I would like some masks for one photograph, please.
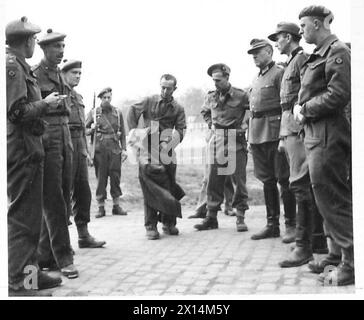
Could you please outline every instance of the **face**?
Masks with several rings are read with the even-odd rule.
[[[278,49],[281,54],[286,54],[288,53],[289,45],[289,40],[288,35],[281,33],[280,32],[277,36],[275,45],[277,49]]]
[[[309,17],[302,17],[300,20],[300,35],[302,35],[307,43],[311,44],[314,43],[315,39],[315,25],[313,19]]]
[[[64,73],[64,77],[68,85],[72,87],[72,88],[78,85],[80,81],[81,75],[81,68],[73,68]]]
[[[57,41],[44,46],[43,50],[46,60],[53,65],[57,65],[61,62],[63,58],[65,45],[64,41]]]
[[[101,98],[101,104],[104,105],[109,105],[111,103],[112,97],[112,92],[108,92],[104,94]]]
[[[30,36],[29,37],[27,40],[27,47],[26,58],[30,58],[32,57],[34,53],[35,45],[37,37],[35,33],[34,35]]]
[[[252,52],[253,59],[255,64],[258,68],[264,68],[272,59],[271,54],[269,53],[267,48],[263,47]]]
[[[216,87],[217,91],[222,91],[228,88],[230,84],[229,82],[229,78],[227,75],[223,75],[222,71],[218,73],[214,73],[212,74],[212,78]]]
[[[164,78],[162,78],[160,83],[161,91],[161,97],[164,99],[170,99],[173,95],[173,94],[176,89],[176,88],[175,84],[173,80],[167,80]]]

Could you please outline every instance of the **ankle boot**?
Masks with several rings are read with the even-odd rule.
[[[237,231],[240,232],[244,232],[248,231],[248,228],[246,224],[245,223],[245,212],[240,210],[238,210],[237,213],[237,218],[236,223]]]
[[[214,218],[210,216],[207,216],[202,222],[201,224],[197,224],[193,227],[196,229],[200,231],[204,230],[217,229],[218,227],[218,222],[217,218]]]
[[[87,224],[85,225],[78,225],[77,227],[79,239],[78,240],[78,244],[79,248],[99,248],[106,244],[106,242],[104,241],[98,241],[93,237],[89,234]]]
[[[115,215],[127,215],[127,211],[123,210],[119,205],[113,205],[112,214]]]
[[[105,216],[106,215],[104,206],[100,206],[98,209],[98,214],[96,214],[95,218],[101,218]]]
[[[303,265],[307,263],[312,260],[313,260],[313,256],[311,248],[307,247],[302,247],[296,246],[294,250],[290,252],[288,258],[284,260],[279,263],[280,267],[284,268],[295,267]]]

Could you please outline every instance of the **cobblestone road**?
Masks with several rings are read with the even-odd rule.
[[[44,291],[41,295],[52,295],[56,297],[92,296],[144,297],[196,295],[199,300],[206,296],[223,295],[229,298],[233,295],[268,294],[286,294],[355,293],[355,286],[339,287],[323,287],[317,281],[317,275],[310,273],[306,265],[298,268],[281,269],[277,264],[288,252],[289,246],[282,243],[281,238],[253,241],[249,237],[265,224],[265,207],[252,207],[247,213],[248,232],[238,233],[235,229],[235,217],[228,217],[219,212],[219,229],[215,230],[198,232],[192,227],[199,219],[186,219],[192,211],[184,210],[184,219],[178,219],[179,237],[163,235],[160,226],[161,240],[150,241],[146,239],[143,224],[143,215],[141,211],[131,212],[126,216],[111,216],[111,205],[107,204],[107,216],[101,219],[92,219],[89,228],[94,236],[108,242],[104,249],[78,249],[76,228],[73,224],[70,228],[72,244],[76,252],[75,263],[80,273],[79,278],[70,280],[63,277],[63,284],[59,288]]]

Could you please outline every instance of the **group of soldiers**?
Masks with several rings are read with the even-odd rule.
[[[351,99],[350,48],[329,31],[334,15],[324,6],[310,6],[299,12],[300,25],[282,21],[268,38],[275,43],[280,53],[289,56],[284,67],[272,61],[273,48],[268,40],[252,39],[249,52],[260,71],[247,91],[236,88],[229,83],[230,68],[224,63],[213,64],[207,71],[217,89],[207,93],[201,112],[209,128],[208,144],[209,156],[205,182],[206,190],[205,212],[199,211],[194,217],[205,218],[194,227],[200,231],[218,228],[217,214],[224,199],[224,185],[232,185],[232,205],[235,209],[237,232],[249,231],[245,221],[245,212],[249,209],[246,182],[247,151],[252,152],[255,175],[263,184],[267,223],[263,230],[251,236],[253,240],[279,237],[280,195],[283,202],[286,231],[282,242],[295,242],[288,257],[279,263],[281,267],[294,267],[308,263],[312,272],[319,273],[321,282],[333,281],[338,285],[354,284],[353,236],[350,167],[351,142],[350,121],[345,114]],[[6,26],[7,54],[6,58],[7,88],[8,197],[9,201],[8,218],[9,290],[24,290],[25,267],[33,264],[37,269],[37,290],[58,286],[62,281],[41,271],[55,268],[71,279],[79,276],[72,259],[75,251],[71,248],[68,228],[70,215],[73,214],[79,237],[79,247],[101,248],[106,242],[98,241],[89,234],[91,192],[88,180],[87,157],[92,154],[98,183],[96,193],[99,218],[105,216],[106,185],[109,176],[114,215],[127,215],[119,205],[121,164],[127,158],[124,122],[121,112],[111,105],[112,89],[107,87],[98,94],[101,104],[90,111],[86,119],[82,97],[74,89],[80,81],[82,62],[75,59],[62,63],[66,35],[49,30],[38,42],[44,53],[43,61],[31,68],[24,59],[32,57],[39,28],[24,17]],[[128,109],[129,145],[137,151],[139,163],[139,179],[144,198],[144,216],[147,239],[160,239],[157,224],[161,221],[164,234],[178,236],[177,218],[182,217],[180,199],[186,194],[176,181],[176,146],[182,141],[186,126],[184,108],[172,97],[178,82],[172,74],[163,74],[160,79],[161,94],[148,96]],[[317,45],[312,54],[306,54],[299,44],[302,35],[306,42]],[[313,261],[313,253],[329,253],[323,260]],[[92,151],[88,150],[86,135],[93,135]],[[325,272],[326,266],[336,266],[333,272]]]

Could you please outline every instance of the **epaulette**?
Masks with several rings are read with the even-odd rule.
[[[216,90],[209,90],[207,94],[211,94],[216,92]]]
[[[280,64],[276,64],[277,67],[281,69],[285,69],[284,66],[283,66]]]
[[[33,72],[38,69],[39,69],[40,65],[40,64],[41,63],[37,64],[31,67],[31,71],[33,71]]]

